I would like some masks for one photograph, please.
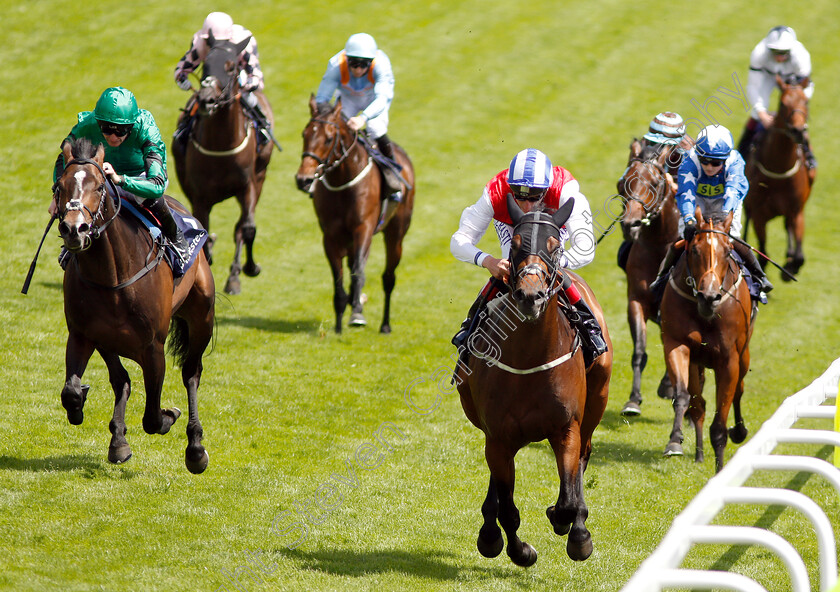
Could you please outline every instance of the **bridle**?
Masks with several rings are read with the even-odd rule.
[[[545,306],[562,287],[558,281],[559,273],[558,259],[562,249],[558,248],[547,254],[542,248],[535,254],[544,262],[545,267],[536,262],[524,265],[520,270],[517,263],[534,254],[530,252],[523,254],[518,252],[515,258],[511,257],[512,295],[516,293],[516,287],[527,275],[539,275],[541,280],[549,288],[544,294],[535,300],[534,304],[538,306],[541,313]],[[528,220],[523,218],[513,229],[513,235],[522,234],[521,227],[531,226],[530,234],[526,243],[531,247],[528,251],[532,251],[537,242],[541,225],[548,226],[556,238],[560,240],[561,230],[548,215],[548,219],[537,218]]]
[[[655,168],[659,173],[659,180],[654,188],[654,201],[655,207],[649,210],[647,205],[647,201],[642,198],[635,195],[627,194],[621,196],[630,201],[634,201],[640,204],[647,213],[641,220],[642,225],[649,226],[662,212],[665,205],[668,186],[665,168],[657,162],[652,160],[647,160],[637,157],[633,157],[628,163],[627,169],[619,180],[619,183],[623,182],[625,189],[627,185],[627,181],[626,177],[632,163],[638,162],[646,167],[649,165]],[[646,182],[647,187],[651,187],[650,183]]]
[[[116,187],[111,179],[107,176],[102,168],[96,161],[85,158],[72,160],[65,165],[65,171],[71,166],[76,166],[92,165],[96,167],[105,181],[101,183],[98,189],[100,197],[96,212],[91,211],[80,199],[69,199],[63,210],[59,205],[60,182],[56,182],[53,187],[53,197],[55,201],[59,220],[63,221],[69,211],[85,211],[90,218],[91,231],[85,236],[85,241],[81,250],[85,250],[90,247],[92,240],[99,238],[118,215],[121,208],[121,202],[119,198],[115,198],[115,209],[113,214],[108,220],[104,219],[103,210],[107,193],[105,182],[110,183],[115,196],[118,195]],[[96,225],[97,218],[104,220],[100,225]]]
[[[314,176],[313,182],[318,181],[331,191],[339,191],[354,186],[365,177],[372,167],[373,162],[370,156],[364,169],[350,181],[338,187],[330,185],[324,178],[343,164],[349,156],[352,148],[358,143],[359,131],[354,132],[353,141],[346,145],[341,128],[339,124],[331,120],[313,117],[308,124],[318,123],[335,129],[335,133],[326,156],[322,157],[310,151],[302,151],[301,159],[309,157],[315,160],[318,164]]]
[[[706,275],[711,274],[715,275],[715,279],[719,280],[719,292],[725,296],[731,292],[733,287],[724,288],[726,277],[730,270],[730,266],[727,266],[726,270],[721,278],[717,277],[714,263],[701,275],[699,279],[694,278],[688,261],[686,261],[686,276],[685,283],[692,291],[692,295],[695,299],[699,293],[697,289],[697,285]],[[729,234],[720,230],[712,229],[697,229],[695,235],[706,234],[719,234],[731,239]],[[688,245],[686,245],[686,252],[688,256]]]

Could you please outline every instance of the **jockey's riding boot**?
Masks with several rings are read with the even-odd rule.
[[[185,265],[189,259],[189,255],[187,242],[183,233],[177,224],[163,196],[157,199],[144,201],[144,205],[157,219],[160,223],[161,229],[165,238]]]
[[[761,291],[766,294],[770,292],[774,287],[767,277],[764,271],[761,267],[752,249],[747,245],[737,241],[733,241],[733,247],[743,261],[747,269],[760,287]]]
[[[749,154],[753,140],[759,127],[757,120],[750,118],[745,126],[744,130],[738,144],[738,151],[746,161]]]
[[[571,308],[568,318],[577,331],[581,339],[584,357],[585,367],[589,368],[596,359],[609,349],[604,339],[602,330],[592,311],[581,295],[577,288],[572,282],[568,275],[563,275],[562,288]]]
[[[651,284],[650,283],[649,289],[655,294],[660,288],[664,288],[664,285],[667,280],[671,269],[676,262],[681,251],[672,243],[669,248],[660,265],[657,276]]]
[[[482,312],[486,307],[488,302],[494,298],[507,285],[492,276],[483,288],[469,310],[468,315],[462,323],[460,329],[452,339],[451,343],[459,349],[463,348],[466,349],[466,344],[467,340],[477,325]]]
[[[194,117],[188,113],[184,113],[182,117],[179,121],[176,129],[173,135],[173,142],[180,147],[182,151],[186,146],[188,138],[190,134]]]
[[[267,117],[259,104],[257,97],[251,92],[242,92],[241,97],[241,101],[246,113],[255,123],[260,133],[258,140],[258,145],[263,145],[271,140],[269,133],[271,126]]]
[[[386,185],[387,193],[391,195],[401,192],[403,185],[402,181],[398,172],[390,167],[386,166],[381,168]],[[396,163],[394,155],[392,143],[386,134],[376,140],[379,149],[383,156]]]
[[[811,149],[809,136],[806,131],[803,136],[803,140],[801,143],[801,145],[806,162],[806,166],[810,169],[816,168],[817,162],[815,157]]]
[[[383,205],[381,215],[375,231],[379,231],[387,222],[391,217],[402,201],[403,196],[402,191],[398,191],[388,196]]]

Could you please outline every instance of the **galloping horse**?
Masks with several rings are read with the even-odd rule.
[[[366,322],[363,313],[362,291],[365,281],[365,268],[373,235],[379,223],[384,184],[371,157],[341,114],[341,100],[337,100],[335,106],[317,104],[312,95],[309,102],[311,118],[303,132],[303,146],[302,161],[296,175],[298,189],[310,192],[323,235],[323,244],[333,277],[334,286],[335,332],[342,333],[342,316],[349,302],[351,308],[350,326],[364,326]],[[402,241],[410,225],[414,202],[415,184],[413,166],[404,150],[394,143],[394,152],[409,188],[403,191],[403,198],[390,220],[384,221],[383,230],[386,253],[386,266],[382,278],[385,295],[384,312],[380,332],[390,333],[390,299],[396,281],[395,272],[402,256]],[[343,260],[347,256],[351,275],[349,298],[343,283]]]
[[[799,145],[807,128],[808,110],[808,99],[803,89],[808,86],[808,78],[803,81],[787,83],[777,76],[776,80],[781,92],[779,106],[772,126],[768,129],[747,160],[746,173],[750,187],[744,202],[745,216],[744,230],[745,238],[750,219],[755,227],[759,251],[766,253],[766,226],[769,220],[783,215],[787,234],[787,249],[784,269],[794,276],[805,262],[802,246],[804,235],[804,209],[816,176],[816,168],[810,169],[806,166],[804,156]],[[783,281],[790,281],[790,277],[782,273]]]
[[[64,307],[69,334],[66,349],[66,381],[61,396],[70,424],[81,425],[88,387],[81,384],[82,375],[94,350],[99,352],[107,366],[115,398],[108,458],[111,463],[123,463],[133,454],[126,439],[125,411],[130,392],[130,378],[119,358],[124,357],[136,361],[143,370],[146,399],[143,427],[147,433],[166,434],[181,413],[177,408],[160,409],[165,370],[164,344],[169,334],[169,348],[182,368],[182,378],[188,394],[189,418],[186,430],[188,438],[185,461],[189,472],[202,473],[208,464],[208,455],[201,443],[203,432],[197,410],[197,392],[202,371],[202,356],[212,337],[215,295],[213,275],[202,251],[184,276],[176,280],[166,264],[160,264],[161,248],[135,218],[118,215],[120,209],[106,192],[106,178],[103,170],[104,150],[101,144],[96,149],[86,138],[62,145],[66,166],[54,189],[61,235],[65,246],[73,255],[64,275]],[[170,198],[169,204],[185,212],[182,206]]]
[[[625,207],[621,223],[624,239],[632,242],[624,268],[627,278],[627,317],[634,346],[632,358],[633,380],[631,394],[621,411],[622,415],[639,415],[641,411],[641,377],[647,362],[646,344],[647,336],[647,321],[656,317],[657,307],[649,286],[656,276],[660,264],[671,244],[678,239],[678,226],[679,214],[676,206],[675,192],[670,175],[666,173],[670,151],[663,150],[661,146],[648,146],[643,149],[641,143],[636,140],[632,143],[627,169],[617,184],[617,192],[623,199]],[[670,389],[666,373],[661,382],[659,390],[661,396],[666,397]]]
[[[573,199],[552,216],[544,212],[523,213],[511,196],[507,204],[514,226],[511,253],[511,292],[490,302],[485,327],[470,337],[472,355],[467,366],[459,362],[455,377],[466,417],[485,434],[485,456],[491,474],[487,495],[481,509],[484,520],[476,545],[484,557],[497,557],[504,545],[498,519],[507,537],[507,553],[514,563],[527,568],[538,559],[533,547],[516,536],[521,520],[513,498],[515,479],[514,455],[526,444],[547,439],[553,449],[561,482],[557,502],[546,510],[556,535],[569,534],[566,553],[574,560],[587,560],[593,549],[591,535],[584,524],[588,514],[583,495],[583,475],[591,455],[591,437],[606,408],[612,364],[612,348],[603,314],[589,287],[576,275],[556,267],[561,244],[560,229],[572,210]],[[601,325],[609,350],[598,358],[586,372],[579,338],[558,305],[559,274],[568,274],[589,304]]]
[[[258,276],[262,268],[254,261],[253,248],[256,232],[255,211],[262,189],[273,146],[269,141],[259,147],[253,123],[243,110],[239,97],[240,92],[236,66],[236,58],[250,39],[246,39],[238,44],[225,40],[215,40],[211,38],[207,41],[210,48],[203,67],[201,85],[187,103],[187,109],[194,112],[195,119],[186,145],[173,141],[172,151],[177,177],[184,193],[191,203],[194,215],[207,230],[212,206],[234,196],[238,199],[241,213],[234,230],[235,252],[229,275],[224,289],[227,294],[241,293],[240,272],[250,277]],[[253,91],[269,121],[273,121],[273,115],[267,99],[261,91]],[[212,247],[215,237],[211,236],[204,246],[207,258],[212,264]],[[243,243],[246,249],[246,261],[244,267],[240,264]],[[193,113],[185,112],[183,117],[192,117]]]
[[[682,424],[687,411],[695,427],[696,437],[695,461],[703,462],[703,425],[705,414],[705,401],[702,395],[705,368],[711,368],[715,376],[716,396],[715,415],[710,428],[710,438],[715,454],[717,472],[722,468],[727,436],[727,421],[730,407],[734,406],[735,424],[728,434],[734,443],[741,443],[748,436],[741,412],[740,402],[744,389],[744,378],[749,368],[749,343],[753,330],[757,308],[751,299],[748,287],[737,264],[730,256],[732,245],[728,232],[735,212],[730,212],[722,223],[703,219],[699,206],[694,214],[698,222],[696,235],[686,247],[686,253],[675,266],[661,302],[661,330],[666,364],[675,392],[674,406],[675,416],[669,443],[664,451],[665,456],[682,455]]]

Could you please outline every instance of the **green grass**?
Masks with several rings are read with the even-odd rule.
[[[573,563],[543,515],[557,493],[556,467],[546,442],[527,446],[517,457],[520,534],[541,554],[535,567],[523,571],[503,557],[486,561],[474,548],[487,481],[481,434],[465,420],[456,395],[447,391],[429,413],[419,414],[404,402],[407,388],[418,407],[433,408],[439,368],[452,368],[450,339],[487,274],[453,260],[447,248],[462,209],[476,200],[484,183],[525,146],[536,146],[574,173],[596,211],[613,193],[632,138],[643,133],[652,114],[668,109],[698,118],[692,99],[701,104],[736,75],[745,83],[748,53],[759,38],[777,23],[793,25],[812,53],[816,84],[810,129],[821,169],[807,210],[806,263],[797,284],[780,283],[757,320],[743,408],[752,434],[785,397],[812,381],[838,356],[840,324],[835,258],[839,143],[834,105],[840,94],[835,36],[840,7],[832,0],[814,0],[806,10],[785,2],[628,3],[621,1],[507,3],[470,1],[387,3],[379,0],[217,3],[256,34],[283,153],[274,154],[257,214],[259,279],[244,278],[240,297],[218,296],[216,347],[206,358],[199,407],[211,463],[205,475],[191,476],[184,467],[184,420],[163,438],[142,432],[143,386],[138,366],[126,363],[135,387],[126,415],[134,458],[118,467],[106,459],[113,400],[103,362],[94,356],[84,378],[92,386],[83,426],[70,426],[60,405],[65,331],[56,229],[48,236],[29,296],[18,293],[47,219],[51,171],[59,144],[81,110],[91,109],[102,89],[115,84],[129,87],[169,138],[186,95],[175,87],[170,74],[210,7],[198,2],[99,3],[84,9],[47,0],[7,4],[3,16],[7,36],[0,57],[7,70],[0,99],[0,184],[5,200],[6,230],[0,241],[0,478],[0,590],[235,590],[224,574],[237,572],[244,590],[618,590],[655,546],[678,514],[714,472],[707,436],[707,463],[696,467],[690,430],[683,459],[662,459],[673,412],[654,392],[664,367],[658,336],[651,335],[642,417],[627,422],[618,414],[630,390],[630,340],[625,318],[625,281],[613,258],[620,238],[613,234],[600,245],[595,262],[583,270],[606,312],[616,352],[610,404],[596,435],[585,491],[596,552],[584,563]],[[377,236],[368,266],[368,328],[334,335],[329,273],[310,200],[293,188],[309,94],[315,91],[328,58],[361,29],[374,35],[394,64],[397,81],[390,135],[409,151],[418,174],[416,210],[397,275],[390,336],[381,336],[383,247]],[[761,549],[701,548],[691,552],[687,565],[734,569],[754,576],[771,591],[789,589],[781,562]],[[721,520],[765,526],[792,539],[816,581],[816,539],[804,518],[788,509],[728,508]],[[238,209],[231,200],[212,210],[212,229],[219,234],[214,272],[220,290],[233,252],[231,236]],[[756,476],[749,483],[794,487],[819,499],[830,516],[838,516],[838,497],[820,479],[785,474]],[[162,401],[186,408],[179,372],[170,367]],[[731,113],[714,112],[738,136],[747,114],[730,98]],[[779,220],[770,228],[769,254],[782,259],[784,239]],[[399,430],[388,452],[375,436],[387,421]],[[830,450],[789,447],[785,451],[828,456]],[[184,198],[172,173],[171,195]],[[481,244],[495,253],[492,235]]]

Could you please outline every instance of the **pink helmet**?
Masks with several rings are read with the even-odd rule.
[[[214,38],[218,40],[230,40],[233,34],[233,20],[227,13],[221,12],[212,12],[206,17],[199,36],[206,40],[211,32]]]

